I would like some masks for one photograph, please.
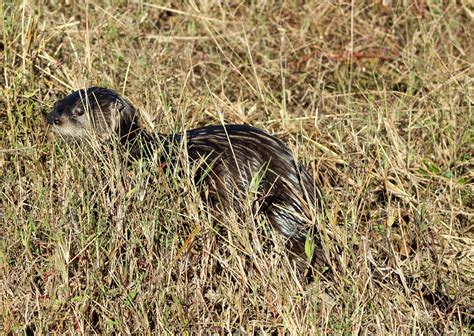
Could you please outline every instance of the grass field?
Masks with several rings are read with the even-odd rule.
[[[32,333],[103,334],[118,333],[274,335],[347,334],[470,334],[474,329],[460,311],[474,305],[473,106],[474,5],[468,1],[246,1],[165,1],[157,5],[139,2],[14,1],[5,0],[2,14],[0,117],[1,127],[0,326],[3,334]],[[127,166],[115,151],[94,155],[80,144],[66,143],[45,124],[44,115],[57,99],[76,89],[94,85],[109,87],[121,92],[139,109],[141,119],[150,131],[168,133],[221,122],[253,124],[283,139],[314,176],[323,191],[325,204],[317,223],[332,278],[317,276],[307,285],[282,251],[277,235],[260,236],[266,221],[252,216],[239,217],[231,211],[217,216],[207,210],[185,164],[182,171],[166,174],[142,161]],[[454,300],[448,309],[429,303],[420,291],[425,287],[440,292]]]

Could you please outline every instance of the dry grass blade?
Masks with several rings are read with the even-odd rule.
[[[2,334],[195,334],[271,334],[280,335],[385,334],[472,335],[472,308],[474,304],[473,99],[473,6],[467,2],[405,1],[285,1],[279,4],[269,1],[135,2],[32,2],[2,2],[0,88],[0,328]],[[175,172],[163,168],[157,158],[127,164],[122,147],[65,142],[45,126],[43,116],[57,99],[76,88],[93,85],[106,86],[121,92],[139,109],[143,122],[155,131],[170,133],[208,124],[247,123],[260,127],[288,142],[296,158],[310,169],[324,196],[324,210],[314,215],[315,226],[320,232],[327,269],[316,269],[308,282],[284,252],[282,238],[269,229],[268,221],[252,212],[253,193],[243,200],[244,213],[210,211],[200,197],[201,192],[193,182],[193,169],[183,158]]]

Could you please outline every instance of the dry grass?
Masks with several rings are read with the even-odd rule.
[[[0,266],[0,322],[4,333],[145,333],[336,334],[469,334],[473,328],[460,318],[459,306],[473,306],[473,81],[473,6],[467,1],[370,1],[337,3],[330,1],[245,2],[217,1],[153,4],[113,1],[98,4],[69,1],[42,4],[7,2],[3,3],[0,118],[1,122],[1,188]],[[122,92],[139,108],[147,127],[165,133],[220,122],[251,123],[283,138],[318,180],[325,194],[325,207],[318,224],[334,279],[316,276],[314,282],[305,285],[276,244],[260,236],[262,220],[228,213],[216,217],[207,212],[185,170],[165,175],[155,163],[142,162],[126,167],[114,151],[87,155],[78,146],[65,144],[44,125],[43,116],[57,99],[72,90],[91,85],[108,86]],[[449,309],[442,310],[426,301],[418,290],[424,285],[441,291],[455,300]]]

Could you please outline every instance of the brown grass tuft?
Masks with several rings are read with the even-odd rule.
[[[0,113],[1,129],[0,324],[3,333],[130,333],[277,334],[469,334],[473,327],[461,318],[460,308],[474,306],[473,163],[473,7],[468,2],[374,1],[343,3],[323,1],[250,2],[215,1],[150,4],[142,2],[87,2],[63,1],[41,4],[29,1],[4,3],[2,15]],[[206,210],[184,164],[182,173],[167,174],[154,162],[125,166],[116,152],[91,153],[79,144],[66,144],[48,130],[43,119],[55,100],[72,90],[92,85],[108,86],[124,93],[138,108],[147,128],[166,133],[219,122],[251,123],[283,138],[313,174],[325,193],[325,209],[318,222],[327,257],[334,272],[333,279],[318,276],[308,285],[300,278],[261,219],[227,213],[217,216]],[[421,295],[422,287],[441,291],[454,301],[444,311]]]

